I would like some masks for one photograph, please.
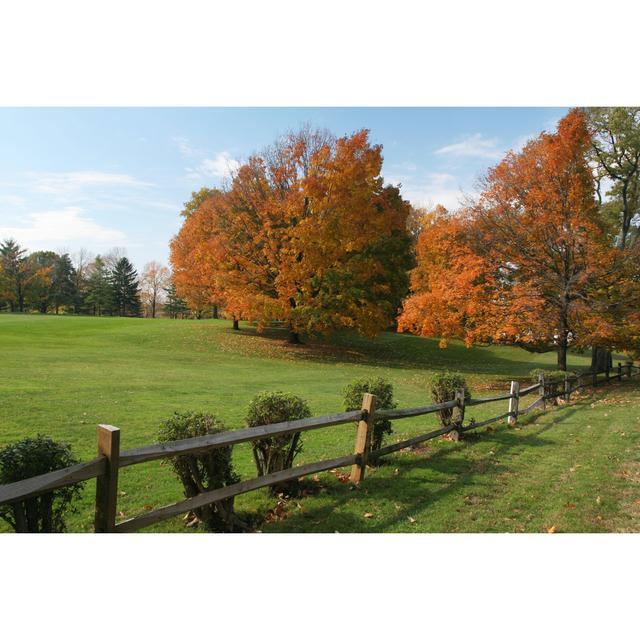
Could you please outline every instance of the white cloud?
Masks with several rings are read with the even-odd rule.
[[[196,168],[186,168],[188,177],[193,179],[206,178],[210,178],[223,179],[231,177],[240,167],[240,163],[236,160],[226,151],[216,153],[213,158],[204,158]]]
[[[520,136],[516,139],[511,149],[515,152],[520,152],[528,142],[538,137],[539,134],[531,133]]]
[[[451,174],[439,172],[431,172],[423,176],[407,175],[388,176],[388,181],[393,184],[402,184],[401,193],[403,197],[411,202],[413,206],[431,208],[437,204],[441,204],[450,210],[454,210],[460,206],[467,195],[458,184],[458,178]]]
[[[139,180],[129,175],[89,170],[81,171],[33,174],[35,182],[34,189],[39,192],[53,194],[66,194],[87,187],[145,187],[154,185]]]
[[[493,159],[501,158],[502,152],[499,146],[499,141],[494,138],[485,138],[481,133],[477,133],[466,138],[459,142],[444,146],[433,152],[438,155],[446,155],[458,157],[475,157]]]
[[[127,237],[122,231],[104,226],[84,214],[82,209],[78,207],[68,207],[58,210],[30,213],[24,217],[24,223],[18,226],[0,226],[0,238],[13,238],[17,241],[31,250],[54,249],[60,246],[71,246],[84,243],[96,248],[117,245],[123,245],[127,243]]]
[[[12,207],[19,207],[25,204],[26,200],[24,197],[16,195],[0,195],[0,205],[6,205]]]
[[[194,155],[198,152],[190,145],[188,138],[181,136],[175,136],[171,139],[177,146],[182,156],[189,157]]]

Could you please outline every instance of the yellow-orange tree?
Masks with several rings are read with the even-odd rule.
[[[427,224],[418,243],[418,266],[412,275],[412,294],[406,302],[399,324],[401,329],[412,330],[425,335],[462,338],[469,344],[476,342],[497,342],[517,344],[531,350],[557,350],[559,369],[566,369],[567,346],[592,344],[595,334],[612,344],[625,340],[623,327],[627,327],[637,288],[634,284],[634,266],[612,247],[594,197],[594,179],[587,160],[590,138],[582,112],[574,109],[560,122],[556,134],[543,133],[518,153],[509,152],[501,163],[489,171],[477,203],[457,217]],[[616,315],[610,314],[612,296],[617,298]],[[630,286],[620,287],[623,280]]]
[[[179,294],[189,299],[190,287],[204,287],[212,298],[221,299],[228,314],[257,322],[260,328],[273,319],[289,323],[292,341],[297,341],[300,332],[325,334],[337,329],[352,328],[370,336],[391,325],[408,286],[407,270],[411,264],[410,238],[406,227],[411,208],[395,187],[383,185],[381,146],[369,144],[368,131],[360,131],[351,136],[335,140],[329,133],[307,129],[283,137],[263,153],[254,156],[238,169],[229,188],[209,196],[186,220],[172,244],[171,259]]]

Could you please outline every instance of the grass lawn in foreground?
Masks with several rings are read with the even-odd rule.
[[[465,347],[458,343],[439,350],[436,340],[386,333],[374,340],[344,334],[328,342],[314,341],[303,347],[288,347],[281,332],[274,330],[259,336],[250,326],[234,333],[228,321],[185,321],[2,314],[0,318],[0,446],[39,432],[70,443],[79,459],[86,460],[96,456],[95,424],[108,423],[120,427],[122,449],[156,442],[159,423],[175,411],[210,411],[224,420],[229,428],[242,428],[248,401],[261,390],[286,390],[307,398],[314,416],[342,410],[342,388],[356,377],[379,374],[392,381],[399,406],[429,404],[428,379],[435,370],[450,369],[467,374],[473,392],[479,396],[507,390],[509,379],[525,381],[533,367],[555,368],[555,354],[531,354],[513,347]],[[605,412],[600,404],[591,409],[587,401],[537,417],[520,430],[499,429],[488,433],[483,430],[458,444],[437,440],[420,450],[390,456],[386,465],[369,473],[360,490],[351,490],[331,473],[320,474],[315,495],[286,503],[284,519],[258,525],[262,531],[542,531],[555,525],[558,530],[587,531],[633,528],[637,524],[621,493],[628,490],[626,479],[620,486],[615,478],[634,477],[633,465],[638,463],[638,387],[630,384],[617,391],[621,402]],[[120,477],[119,519],[181,499],[181,488],[168,466],[155,462],[122,469]],[[356,426],[344,425],[306,433],[299,464],[352,452]],[[236,498],[237,510],[258,522],[276,503],[264,490]],[[70,531],[91,531],[95,481],[87,482],[77,513],[69,517]],[[392,442],[434,427],[434,415],[395,422]],[[256,475],[248,443],[235,448],[234,460],[243,480]],[[480,419],[506,411],[506,402],[476,407],[467,413]],[[158,531],[185,531],[183,520],[178,518],[147,530]],[[587,368],[590,355],[570,354],[570,369]],[[561,497],[578,478],[585,478],[563,503]]]

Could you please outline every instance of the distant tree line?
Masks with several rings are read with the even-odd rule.
[[[8,239],[0,243],[0,311],[78,314],[102,316],[117,316],[134,317],[143,315],[154,318],[161,310],[171,317],[184,317],[190,313],[186,305],[177,295],[168,268],[154,262],[147,263],[141,277],[122,250],[115,249],[106,255],[91,257],[84,249],[72,256],[68,253],[58,253],[51,251],[36,251],[29,253],[14,240]]]

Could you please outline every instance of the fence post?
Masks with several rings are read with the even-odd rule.
[[[376,397],[369,393],[364,393],[362,405],[363,416],[359,422],[356,436],[355,453],[359,458],[359,462],[353,463],[350,476],[351,482],[358,484],[364,478],[374,421]]]
[[[605,371],[605,376],[606,382],[609,382],[610,380],[610,367],[608,363],[607,364]]]
[[[618,380],[621,381],[622,379],[622,363],[620,362],[618,362]]]
[[[598,373],[595,369],[592,373],[592,386],[596,387],[597,385],[597,377]]]
[[[569,374],[565,372],[564,385],[564,399],[566,403],[570,403],[571,388],[572,382]]]
[[[630,378],[631,378],[632,374],[632,365],[633,364],[629,363],[627,365],[627,377]]]
[[[545,394],[545,378],[544,373],[540,373],[538,377],[539,384],[541,385],[538,391],[539,396],[540,398],[544,398]],[[546,400],[543,399],[542,404],[543,409],[546,409]]]
[[[115,525],[120,448],[120,429],[109,425],[99,425],[97,429],[98,454],[106,457],[107,469],[105,474],[97,477],[96,490],[95,533],[107,533],[115,531]]]
[[[511,381],[509,405],[508,410],[510,415],[508,417],[508,424],[511,426],[515,425],[517,422],[519,407],[519,382],[515,381]]]
[[[455,399],[458,404],[453,408],[452,415],[452,423],[462,428],[465,414],[465,393],[464,388],[456,390],[455,395]],[[451,440],[458,441],[461,436],[461,432],[459,428],[457,429],[454,428],[450,433]]]

